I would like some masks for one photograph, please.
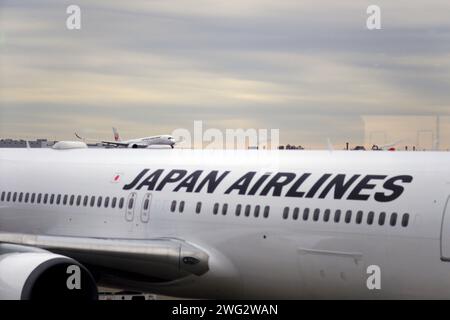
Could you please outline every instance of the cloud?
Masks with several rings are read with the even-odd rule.
[[[368,115],[448,114],[450,110],[450,23],[447,14],[450,4],[446,1],[378,1],[382,11],[382,30],[370,31],[365,29],[367,1],[324,1],[320,6],[314,1],[231,0],[227,2],[179,0],[152,1],[79,1],[82,12],[82,30],[70,31],[65,28],[66,8],[70,1],[4,2],[0,5],[0,131],[1,136],[45,135],[68,139],[79,127],[109,137],[112,124],[122,128],[126,134],[140,136],[169,132],[178,127],[191,128],[193,120],[202,120],[221,129],[249,125],[260,128],[281,128],[282,143],[321,145],[330,135],[340,142],[364,140],[364,126],[361,116]]]

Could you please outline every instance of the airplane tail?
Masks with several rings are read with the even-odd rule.
[[[115,127],[111,128],[113,129],[114,139],[116,142],[120,142],[121,141],[118,131]]]

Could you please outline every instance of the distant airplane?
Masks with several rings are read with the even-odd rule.
[[[103,145],[108,146],[122,147],[133,148],[146,148],[152,145],[169,145],[172,149],[177,142],[172,135],[162,135],[133,139],[122,141],[120,137],[117,129],[113,127],[114,141],[107,141],[96,139],[98,140],[92,139],[87,139],[82,137],[75,132],[75,135],[78,139],[86,141],[86,140],[93,141],[100,141]]]
[[[390,151],[394,151],[396,150],[395,146],[399,144],[401,142],[405,140],[403,139],[402,139],[388,144],[386,144],[379,146],[375,144],[373,145],[371,149],[374,151],[380,151],[385,150]]]

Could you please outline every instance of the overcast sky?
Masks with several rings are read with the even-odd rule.
[[[450,115],[450,2],[446,0],[351,1],[238,0],[217,1],[195,0],[120,1],[8,1],[0,0],[0,137],[72,139],[74,130],[99,138],[112,138],[111,126],[116,126],[125,138],[172,132],[176,128],[193,129],[193,120],[204,120],[204,127],[227,128],[280,128],[281,142],[299,144],[311,147],[325,145],[329,136],[336,144],[364,142],[366,116],[411,116]],[[382,30],[366,30],[367,8],[371,3],[381,7]],[[67,30],[66,25],[66,9],[71,3],[81,7],[81,30]]]

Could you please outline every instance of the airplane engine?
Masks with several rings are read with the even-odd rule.
[[[76,261],[70,258],[43,250],[37,250],[29,252],[24,251],[8,252],[0,255],[0,300],[60,300],[64,299],[71,300],[96,300],[98,297],[97,287],[93,277],[87,269]]]

